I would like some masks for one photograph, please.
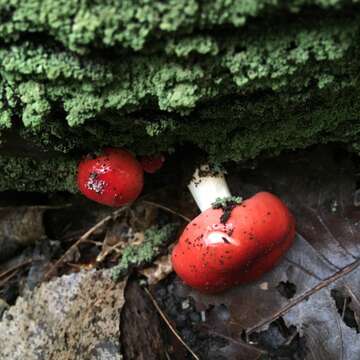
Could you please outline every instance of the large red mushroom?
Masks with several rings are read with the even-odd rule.
[[[295,236],[295,222],[292,215],[284,203],[276,196],[267,192],[261,192],[242,202],[239,198],[231,198],[224,176],[221,172],[214,173],[203,168],[196,172],[189,186],[191,192],[202,213],[189,223],[180,237],[172,253],[172,259],[173,267],[178,276],[187,284],[203,292],[218,292],[238,284],[255,280],[274,267],[292,244]],[[218,197],[221,201],[215,202]]]
[[[143,186],[143,170],[140,164],[132,154],[125,150],[113,148],[105,148],[100,156],[92,157],[85,157],[79,164],[78,168],[77,181],[79,190],[88,198],[102,204],[115,207],[119,207],[132,202],[138,197],[142,190]]]

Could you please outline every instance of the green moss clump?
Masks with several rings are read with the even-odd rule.
[[[360,8],[354,0],[298,0],[294,3],[269,0],[231,1],[220,0],[152,1],[142,0],[100,1],[0,0],[0,133],[3,148],[14,148],[10,134],[16,133],[25,143],[32,143],[40,152],[53,154],[51,160],[47,157],[39,166],[30,161],[35,158],[32,153],[15,152],[0,159],[4,164],[11,160],[16,166],[0,179],[0,189],[34,189],[30,173],[41,180],[41,191],[74,190],[74,164],[80,155],[107,146],[127,147],[139,155],[168,150],[185,143],[191,143],[206,151],[213,162],[238,161],[279,154],[282,150],[303,148],[313,144],[339,140],[358,150],[360,81]],[[67,181],[60,183],[56,174],[60,163],[72,163],[62,174]],[[11,180],[20,177],[19,183]]]
[[[50,189],[53,191],[68,191],[73,193],[77,192],[75,179],[76,175],[76,161],[69,159],[57,157],[50,159],[36,159],[27,157],[21,158],[6,156],[0,156],[1,179],[0,184],[0,191],[4,191],[10,189],[15,189],[19,191],[35,191],[46,192]]]
[[[347,63],[350,50],[354,50],[360,26],[360,15],[342,23],[332,19],[309,25],[305,29],[296,23],[290,28],[283,26],[274,27],[273,32],[262,34],[255,28],[245,36],[209,37],[196,37],[180,41],[174,49],[175,54],[186,55],[186,61],[166,55],[170,48],[168,43],[155,54],[126,54],[113,61],[103,61],[84,56],[84,60],[74,55],[26,43],[20,46],[3,49],[0,53],[2,60],[0,71],[4,79],[4,87],[12,90],[3,92],[2,103],[5,108],[21,118],[24,126],[41,129],[52,118],[61,111],[69,127],[80,126],[90,121],[105,122],[109,121],[106,116],[118,117],[118,122],[134,110],[144,110],[150,107],[156,111],[191,116],[191,112],[202,102],[235,93],[242,94],[264,91],[274,91],[281,95],[283,91],[302,92],[313,82],[319,90],[335,85],[344,71],[348,77],[353,75]],[[200,58],[194,63],[190,54],[196,48],[198,52],[210,53],[206,57]],[[342,80],[340,87],[352,85],[355,79]],[[213,50],[222,47],[220,52]]]
[[[123,253],[118,265],[112,268],[112,276],[114,280],[116,280],[125,275],[131,269],[151,263],[159,254],[161,249],[172,241],[180,225],[173,222],[162,227],[152,226],[144,232],[144,239],[142,243],[138,245],[130,245],[126,247]]]
[[[228,197],[222,198],[217,198],[211,205],[213,209],[225,209],[229,206],[239,204],[241,204],[243,200],[242,197],[236,196],[232,196]]]
[[[87,0],[80,2],[76,0],[63,0],[55,2],[51,0],[0,0],[0,11],[2,18],[0,29],[0,38],[8,42],[14,41],[29,33],[44,33],[48,34],[67,48],[78,53],[85,53],[90,46],[111,47],[119,45],[138,51],[142,50],[152,39],[172,35],[188,33],[200,28],[205,29],[211,27],[229,25],[241,28],[252,18],[279,11],[293,13],[299,12],[303,8],[310,5],[325,9],[337,9],[352,2],[344,0],[300,0],[288,2],[282,2],[270,0],[239,1],[235,0],[216,0],[208,1],[186,0],[182,1],[174,0],[161,1],[133,0],[116,1],[112,0]]]

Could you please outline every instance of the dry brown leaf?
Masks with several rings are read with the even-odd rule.
[[[154,261],[152,265],[144,269],[139,270],[140,273],[146,277],[149,285],[153,285],[157,283],[167,277],[173,270],[171,260],[171,255],[169,254],[167,255],[161,256],[161,257]]]

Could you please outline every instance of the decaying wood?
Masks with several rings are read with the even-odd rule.
[[[126,302],[121,315],[121,336],[122,352],[125,360],[167,360],[166,347],[162,330],[163,325],[153,305],[138,283],[134,282],[129,282],[125,292],[125,298]]]

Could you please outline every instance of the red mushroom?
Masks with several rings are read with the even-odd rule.
[[[223,174],[201,177],[198,171],[189,186],[200,208],[203,212],[187,225],[172,253],[172,261],[175,272],[187,284],[203,292],[219,292],[237,284],[243,283],[255,280],[275,266],[292,244],[295,234],[295,221],[289,210],[279,198],[269,192],[261,192],[242,202],[238,199],[229,198],[219,203],[210,204],[220,194],[229,193]]]
[[[148,156],[143,156],[140,158],[140,162],[143,169],[146,173],[148,173],[152,174],[159,170],[162,166],[165,160],[165,158],[163,154],[156,154],[158,155]]]
[[[141,165],[130,153],[124,150],[112,148],[106,148],[101,155],[94,158],[88,157],[84,158],[79,164],[78,169],[77,181],[79,190],[88,198],[99,203],[115,207],[120,207],[135,200],[141,192],[143,187],[143,171]]]

